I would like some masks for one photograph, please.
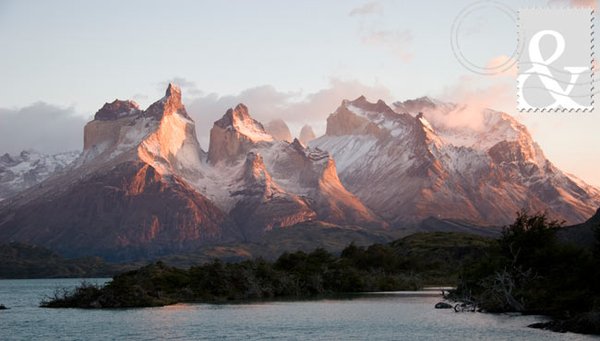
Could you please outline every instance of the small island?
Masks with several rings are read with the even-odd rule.
[[[236,302],[248,300],[301,299],[340,294],[381,291],[417,290],[425,285],[443,285],[456,282],[461,264],[482,256],[493,240],[471,234],[434,232],[414,234],[388,244],[376,244],[362,248],[351,243],[338,256],[321,249],[308,253],[303,252],[285,253],[272,262],[261,259],[249,260],[237,263],[227,263],[217,260],[187,269],[175,268],[159,262],[115,276],[112,281],[101,287],[85,283],[72,291],[60,291],[42,303],[42,307],[57,308],[67,307],[88,308],[115,308],[160,306],[182,302]]]
[[[159,262],[115,276],[112,281],[101,287],[85,283],[71,291],[61,291],[41,303],[42,308],[117,308],[161,306],[183,302],[199,302],[220,303],[252,300],[303,299],[343,294],[384,291],[417,290],[426,285],[456,286],[447,297],[466,309],[458,310],[494,313],[511,312],[552,316],[553,321],[530,326],[555,331],[600,334],[600,248],[600,228],[594,227],[596,241],[593,248],[579,246],[561,239],[558,234],[562,227],[558,222],[548,220],[545,214],[530,215],[521,211],[512,225],[505,227],[499,240],[463,233],[417,233],[388,244],[375,244],[368,247],[349,245],[338,256],[319,248],[309,253],[301,252],[285,253],[272,262],[261,259],[249,260],[237,263],[227,263],[217,260],[187,269],[176,268]]]

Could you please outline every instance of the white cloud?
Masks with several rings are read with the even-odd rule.
[[[463,75],[452,85],[446,87],[438,96],[442,100],[463,105],[463,109],[455,112],[451,115],[442,116],[438,117],[439,121],[437,123],[452,127],[466,127],[477,130],[483,128],[483,121],[482,110],[488,108],[507,112],[513,115],[516,104],[516,91],[515,82],[509,77],[491,77],[476,75]]]
[[[413,57],[411,50],[412,40],[412,32],[407,29],[391,29],[382,25],[383,21],[378,18],[371,18],[371,14],[378,13],[383,13],[383,6],[377,2],[370,2],[352,10],[348,15],[360,17],[358,34],[360,39],[364,44],[383,49],[390,53],[394,57],[404,62],[410,62]]]
[[[350,16],[363,16],[370,15],[378,13],[382,13],[383,7],[379,2],[375,1],[371,1],[352,9],[349,13]]]
[[[164,91],[167,87],[170,82],[176,84],[185,92],[192,95],[199,95],[203,93],[198,87],[196,83],[187,79],[183,77],[174,77],[169,80],[159,83],[158,87],[160,91]]]
[[[26,107],[15,109],[0,108],[0,153],[17,153],[25,149],[34,149],[46,153],[54,153],[72,150],[81,150],[83,146],[83,128],[87,120],[80,116],[76,115],[73,108],[63,108],[42,102],[38,102]]]

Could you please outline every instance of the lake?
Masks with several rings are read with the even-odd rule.
[[[437,310],[432,307],[441,297],[414,296],[399,294],[372,294],[337,300],[292,301],[238,304],[180,304],[166,307],[112,310],[44,309],[38,307],[40,300],[62,287],[75,287],[82,279],[40,279],[36,280],[0,280],[0,302],[11,309],[0,311],[0,340],[39,340],[43,339],[78,340],[145,340],[152,339],[171,340],[238,339],[251,340],[304,340],[308,339],[331,340],[462,340],[466,339],[485,340],[531,340],[535,339],[554,340],[596,340],[600,338],[574,334],[561,334],[528,328],[528,324],[545,320],[538,316],[517,316],[474,313],[456,313],[451,310]],[[91,282],[104,283],[107,279],[92,279]]]

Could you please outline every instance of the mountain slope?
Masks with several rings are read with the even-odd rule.
[[[209,177],[208,186],[204,180],[195,185],[225,211],[231,211],[235,220],[246,226],[262,226],[255,223],[254,219],[268,223],[262,227],[263,231],[276,227],[282,227],[316,219],[338,224],[361,224],[380,227],[386,225],[340,184],[334,162],[329,154],[303,146],[297,139],[292,142],[278,141],[268,134],[261,124],[252,118],[246,106],[241,104],[232,109],[229,109],[221,119],[216,121],[212,129],[208,159],[214,175]],[[210,183],[221,182],[221,186],[211,187]],[[258,235],[260,231],[251,232],[247,231],[248,235]]]
[[[78,157],[80,153],[75,151],[48,155],[31,150],[26,150],[17,155],[10,155],[7,153],[0,157],[0,201],[8,198],[26,189],[36,185],[53,175],[61,172],[65,169]]]
[[[546,159],[538,145],[534,143],[526,128],[509,115],[487,109],[476,113],[477,127],[454,124],[468,108],[431,100],[427,98],[397,103],[394,110],[382,101],[371,103],[361,97],[353,101],[345,101],[328,119],[326,135],[310,142],[310,146],[329,151],[335,159],[342,182],[370,208],[395,225],[416,224],[430,217],[463,221],[480,225],[502,225],[510,222],[518,209],[548,210],[551,216],[572,223],[584,221],[600,206],[600,191],[562,172]]]
[[[358,224],[367,227],[384,227],[384,223],[343,187],[338,178],[334,162],[327,153],[306,147],[296,140],[292,143],[277,140],[267,133],[261,124],[250,116],[247,108],[242,103],[230,110],[214,124],[208,154],[201,149],[196,137],[194,123],[188,115],[181,101],[181,93],[178,87],[170,84],[164,97],[142,111],[135,102],[117,100],[105,104],[84,128],[84,150],[68,169],[2,204],[0,208],[0,242],[16,241],[44,246],[68,256],[99,255],[112,260],[146,258],[194,249],[204,245],[258,240],[269,230],[319,220],[342,225]]]
[[[0,210],[0,240],[25,242],[44,246],[70,256],[87,255],[100,255],[109,259],[126,259],[152,256],[195,247],[202,244],[241,238],[232,220],[208,199],[188,185],[187,181],[201,179],[201,159],[205,154],[200,148],[196,139],[194,125],[182,106],[180,89],[170,84],[164,97],[144,111],[140,110],[134,102],[118,101],[105,105],[85,127],[84,151],[67,172],[42,183],[43,187],[26,191]]]

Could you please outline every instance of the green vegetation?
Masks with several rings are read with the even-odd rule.
[[[525,212],[520,212],[513,224],[505,228],[501,238],[491,246],[485,256],[463,266],[457,288],[452,294],[456,300],[475,303],[480,309],[491,312],[516,312],[551,315],[558,320],[534,326],[553,330],[600,334],[600,244],[600,231],[596,230],[596,246],[593,250],[562,242],[557,237],[559,222],[548,220],[545,214],[529,215]]]
[[[91,257],[76,259],[67,259],[47,249],[42,247],[19,243],[9,243],[11,244],[0,245],[0,279],[41,278],[55,278],[100,277],[112,276],[116,273],[132,268],[131,266],[119,265],[106,263],[100,257]]]
[[[171,267],[160,262],[116,276],[104,288],[85,284],[72,291],[61,291],[42,303],[42,307],[73,307],[90,308],[158,306],[182,302],[226,302],[230,301],[317,297],[324,295],[373,291],[414,290],[428,284],[454,284],[461,263],[481,256],[493,241],[485,238],[457,233],[419,233],[388,244],[375,244],[365,248],[350,243],[338,257],[320,248],[310,252],[299,251],[292,253],[285,253],[273,262],[261,259],[249,260],[236,263],[227,263],[217,260],[187,269]]]

